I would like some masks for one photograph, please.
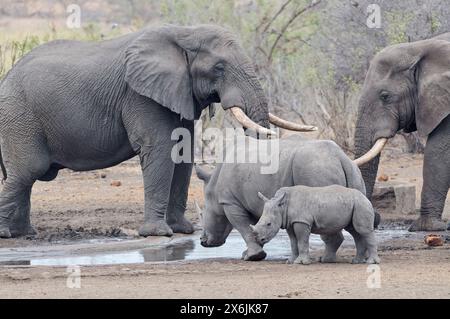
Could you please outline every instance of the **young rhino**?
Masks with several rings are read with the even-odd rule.
[[[377,246],[374,231],[374,211],[370,202],[360,191],[337,185],[323,187],[312,187],[302,186],[284,187],[278,190],[273,198],[269,200],[263,194],[258,193],[259,197],[265,201],[263,213],[257,224],[250,226],[258,242],[263,245],[271,240],[278,232],[280,228],[286,229],[291,243],[292,255],[287,263],[310,264],[309,249],[309,239],[310,233],[325,235],[334,234],[338,236],[322,237],[326,245],[324,256],[320,258],[320,262],[336,262],[336,253],[343,240],[342,229],[347,230],[354,238],[357,252],[351,263],[380,263],[377,253]],[[334,240],[327,240],[327,238],[334,238]]]

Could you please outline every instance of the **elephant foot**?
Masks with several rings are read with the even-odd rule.
[[[27,226],[18,228],[10,227],[10,231],[11,237],[15,237],[28,236],[33,236],[37,235],[37,231],[30,225]]]
[[[167,236],[169,237],[173,235],[173,231],[172,230],[164,220],[158,220],[160,221],[148,222],[144,223],[144,224],[139,230],[139,235],[144,237],[153,236]]]
[[[12,236],[9,230],[9,228],[5,227],[0,227],[0,238],[11,238]]]
[[[172,229],[173,233],[192,234],[195,230],[191,222],[187,220],[183,215],[182,217],[178,218],[178,220],[174,222],[169,221],[168,226]]]
[[[311,264],[311,260],[309,256],[307,255],[302,255],[304,256],[300,256],[295,259],[294,264],[300,264],[307,265]]]
[[[262,248],[258,249],[252,249],[248,248],[248,249],[244,251],[242,255],[242,259],[245,261],[259,261],[265,259],[265,258],[267,255],[265,251]]]
[[[424,215],[426,216],[421,216],[415,221],[413,223],[409,228],[408,230],[411,232],[422,231],[443,231],[447,230],[447,223],[442,220],[442,219],[438,217],[428,216]]]
[[[325,255],[320,257],[319,260],[322,263],[336,263],[336,261],[337,259],[335,254],[331,255]]]

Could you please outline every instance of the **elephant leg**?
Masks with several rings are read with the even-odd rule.
[[[29,234],[33,236],[37,232],[32,228],[30,220],[30,198],[32,185],[24,185],[7,179],[3,188],[0,194],[0,238],[5,238],[16,237]]]
[[[294,260],[294,264],[302,264],[307,265],[311,263],[311,260],[309,254],[309,239],[311,230],[311,226],[304,223],[294,223],[293,230],[297,239],[298,250],[299,254],[297,258]]]
[[[2,158],[5,164],[7,175],[2,191],[0,193],[0,237],[5,238],[26,235],[33,235],[37,232],[32,228],[30,218],[30,212],[31,204],[30,200],[32,187],[35,181],[45,174],[49,170],[50,164],[50,157],[48,153],[42,137],[38,134],[31,134],[25,137],[20,134],[20,143],[16,139],[13,128],[10,132],[12,136],[5,134],[3,136],[3,143],[1,147]]]
[[[288,260],[287,263],[292,264],[296,260],[299,255],[298,245],[298,241],[295,235],[295,233],[292,227],[288,227],[286,230],[289,236],[291,247],[291,256]]]
[[[336,261],[336,253],[339,248],[344,240],[344,236],[343,236],[342,232],[337,232],[339,233],[333,234],[321,235],[321,238],[324,242],[326,246],[325,245],[325,250],[324,255],[320,258],[320,262],[325,263],[335,263]]]
[[[175,165],[175,168],[171,186],[171,190],[169,204],[167,211],[167,220],[168,224],[174,233],[179,233],[190,234],[194,232],[194,228],[190,221],[187,220],[184,215],[186,210],[186,206],[188,195],[188,191],[192,169],[192,163],[181,163]]]
[[[139,155],[144,184],[144,223],[140,228],[138,233],[142,236],[172,236],[173,232],[166,221],[166,214],[169,204],[172,181],[175,169],[175,162],[172,158],[172,150],[176,142],[172,138],[173,131],[181,126],[179,115],[157,105],[153,108],[149,108],[146,101],[142,101],[138,99],[125,108],[123,112],[123,121],[131,146],[135,153]]]
[[[158,144],[158,150],[148,147],[142,147],[140,153],[141,166],[143,172],[145,200],[144,219],[144,223],[139,230],[140,236],[172,236],[173,232],[166,222],[166,212],[168,207],[170,194],[171,183],[175,165],[171,159],[170,152],[171,148],[164,144]]]
[[[194,232],[194,227],[185,217],[186,205],[188,197],[188,191],[192,172],[193,160],[193,135],[194,137],[193,128],[193,122],[189,121],[183,123],[185,128],[189,129],[190,135],[190,143],[191,147],[190,150],[191,161],[187,163],[183,162],[175,165],[170,194],[169,205],[167,211],[167,220],[168,224],[174,233],[179,233],[190,234]]]
[[[250,226],[253,221],[248,212],[244,209],[240,207],[233,205],[224,205],[224,210],[227,218],[234,228],[240,233],[247,245],[247,250],[243,252],[242,258],[247,261],[256,261],[264,259],[266,255],[261,245],[257,242],[254,234],[251,230]]]
[[[441,219],[444,208],[445,202],[450,185],[450,115],[429,135],[425,150],[423,168],[423,184],[421,196],[421,204],[420,217],[413,223],[409,229],[411,231],[441,231],[447,229],[447,224]]]

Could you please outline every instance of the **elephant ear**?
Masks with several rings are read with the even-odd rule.
[[[190,120],[198,119],[200,115],[201,110],[193,94],[192,85],[192,80],[189,68],[189,52],[194,44],[194,41],[188,41],[192,33],[186,28],[168,25],[162,27],[145,29],[138,38],[133,41],[126,50],[126,55],[125,59],[126,67],[125,80],[131,88],[139,94],[147,97],[155,101],[161,105],[180,115],[182,118]],[[190,47],[185,47],[187,42]]]
[[[421,136],[428,136],[450,113],[450,42],[442,40],[425,40],[423,44],[423,52],[418,60],[415,72],[418,90],[418,101],[415,111],[416,124],[417,130]]]

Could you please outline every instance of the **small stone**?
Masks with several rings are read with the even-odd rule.
[[[383,174],[378,177],[378,181],[383,182],[385,182],[389,180],[389,176],[385,174]]]
[[[116,180],[112,181],[110,185],[113,186],[118,187],[122,185],[120,181]]]
[[[429,234],[424,237],[424,241],[428,246],[432,247],[443,246],[444,242],[442,236],[434,234]]]
[[[100,173],[100,178],[106,178],[107,174],[106,176],[106,173]]]

